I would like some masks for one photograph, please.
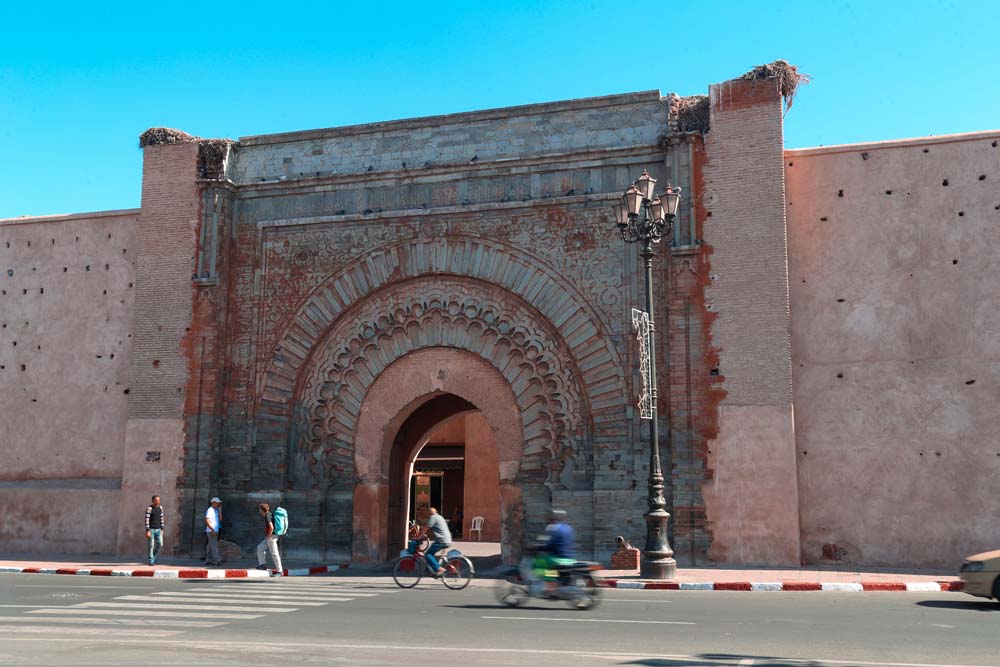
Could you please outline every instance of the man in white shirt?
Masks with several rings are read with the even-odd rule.
[[[222,502],[220,498],[216,496],[211,499],[210,504],[205,513],[205,519],[207,543],[207,565],[222,565],[222,559],[218,547],[218,537],[221,524],[221,508]]]

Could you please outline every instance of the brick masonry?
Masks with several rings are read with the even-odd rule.
[[[293,555],[315,559],[387,556],[389,504],[399,473],[394,431],[449,385],[486,412],[504,404],[507,414],[490,421],[501,453],[519,441],[519,454],[500,458],[506,553],[513,557],[553,503],[574,509],[585,555],[609,558],[616,534],[642,545],[650,442],[633,409],[640,379],[629,309],[642,302],[639,256],[615,234],[609,204],[645,168],[661,181],[685,187],[671,254],[661,245],[655,264],[662,454],[667,477],[671,540],[681,565],[706,561],[781,564],[799,560],[788,280],[780,100],[773,80],[738,80],[711,87],[709,133],[680,133],[669,115],[671,99],[652,92],[242,139],[233,146],[218,144],[220,169],[199,168],[200,140],[145,147],[142,209],[120,220],[136,240],[126,247],[133,269],[135,306],[129,302],[128,377],[110,434],[122,441],[121,468],[100,473],[120,485],[117,550],[132,554],[143,547],[137,516],[153,491],[161,494],[176,521],[167,542],[182,552],[201,551],[200,515],[211,494],[224,497],[224,532],[245,549],[260,539],[254,506],[261,501],[285,503],[296,518],[287,545]],[[442,371],[494,379],[479,387],[433,380]],[[404,388],[385,384],[398,373],[409,378]]]

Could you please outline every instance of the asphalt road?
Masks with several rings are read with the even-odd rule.
[[[316,664],[353,665],[567,665],[722,666],[779,665],[902,667],[949,665],[1000,666],[1000,604],[956,593],[812,593],[608,590],[596,610],[581,612],[557,602],[537,602],[516,610],[497,606],[487,585],[452,592],[431,581],[413,590],[398,590],[390,580],[326,577],[261,580],[173,580],[0,574],[0,665],[283,665]]]

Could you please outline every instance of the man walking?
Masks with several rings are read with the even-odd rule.
[[[272,514],[268,503],[261,503],[259,506],[259,512],[264,521],[265,537],[257,546],[257,556],[258,564],[257,569],[267,570],[267,557],[265,553],[269,554],[274,565],[275,570],[271,576],[279,577],[283,575],[283,570],[280,556],[278,548],[278,536],[275,532]]]
[[[205,518],[207,545],[206,565],[222,565],[222,559],[218,547],[219,532],[221,524],[221,508],[222,502],[220,498],[216,496],[211,499],[210,504],[206,511]]]
[[[148,544],[148,564],[151,566],[155,565],[157,556],[163,545],[163,537],[164,519],[160,496],[152,495],[151,504],[145,509],[145,522],[146,536]]]

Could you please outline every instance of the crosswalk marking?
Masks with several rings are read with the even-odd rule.
[[[0,633],[8,632],[13,633],[53,634],[94,635],[107,636],[108,630],[104,628],[69,627],[0,625]],[[115,636],[128,636],[158,638],[170,637],[182,633],[182,629],[176,631],[147,629],[124,629],[115,631]]]
[[[126,610],[94,609],[85,609],[60,607],[58,608],[44,608],[28,611],[27,614],[45,614],[68,615],[80,614],[86,615],[125,616],[198,618],[215,619],[250,620],[262,618],[262,614],[207,613],[172,611],[154,611],[143,609]]]
[[[220,627],[235,621],[260,619],[271,613],[285,613],[307,608],[337,605],[400,592],[371,585],[338,583],[281,578],[268,580],[231,580],[191,581],[180,590],[147,590],[154,587],[133,588],[131,593],[110,590],[105,601],[75,602],[66,606],[22,605],[0,605],[25,608],[18,617],[0,618],[0,641],[22,635],[44,641],[50,636],[82,637],[107,635],[154,638],[167,637],[196,629]]]
[[[91,625],[109,625],[142,626],[149,627],[149,620],[129,618],[122,619],[116,618],[63,617],[65,616],[53,617],[36,616],[34,617],[6,617],[2,619],[2,623],[50,623],[54,624],[83,623]],[[156,622],[158,628],[166,627],[211,628],[226,625],[226,621],[211,622],[207,621],[188,621],[168,619],[163,619]]]
[[[238,604],[256,604],[264,606],[288,607],[292,602],[278,598],[263,598],[255,597],[251,598],[219,597],[189,597],[190,594],[179,594],[179,596],[162,597],[139,595],[129,595],[116,597],[115,600],[119,600],[131,602],[154,602],[169,603],[174,602],[221,603],[225,605]],[[328,602],[302,601],[297,599],[293,602],[297,606],[324,606]]]
[[[182,604],[162,603],[157,604],[137,603],[100,602],[89,602],[72,605],[72,608],[90,608],[103,607],[123,609],[157,609],[196,610],[205,609],[207,605]],[[267,607],[245,606],[220,606],[212,604],[209,608],[227,612],[277,612],[281,613],[298,611],[298,609],[290,607]]]
[[[248,593],[230,594],[224,595],[217,592],[158,592],[148,596],[126,596],[115,599],[134,599],[168,601],[172,599],[184,599],[202,602],[238,602],[242,603],[259,602],[263,604],[292,604],[306,606],[321,606],[330,602],[350,601],[354,598],[341,596],[280,596]]]

